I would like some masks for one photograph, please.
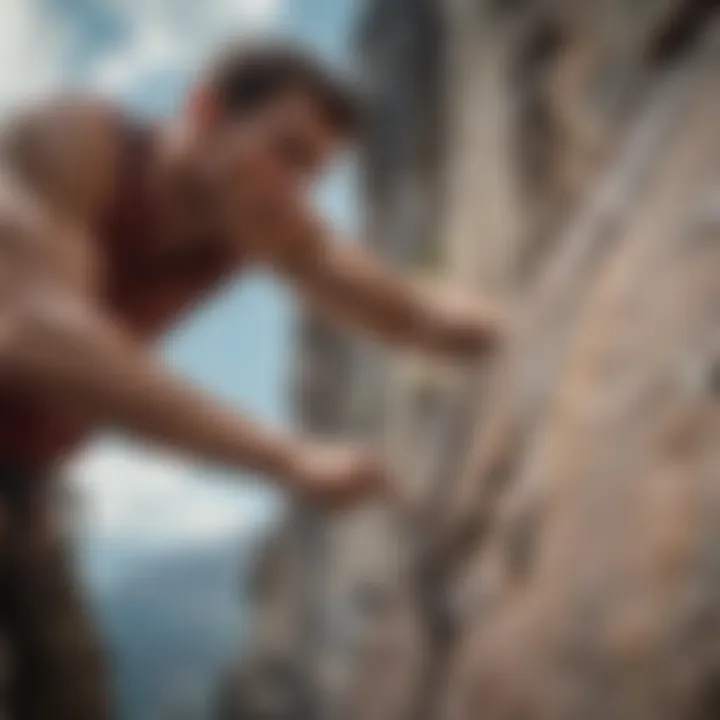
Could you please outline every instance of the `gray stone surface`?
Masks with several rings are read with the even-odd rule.
[[[715,3],[704,0],[520,0],[370,1],[360,37],[375,123],[367,139],[368,238],[379,251],[408,271],[429,269],[504,300],[514,309],[511,338],[504,350],[438,404],[421,404],[406,371],[341,342],[322,343],[305,331],[297,398],[302,422],[310,428],[372,435],[386,443],[406,485],[419,487],[426,506],[413,523],[377,509],[337,522],[298,508],[292,510],[260,576],[255,644],[234,685],[247,709],[222,719],[463,720],[705,720],[720,714],[717,692],[720,655],[718,547],[720,460],[720,65]],[[418,470],[418,447],[431,447],[436,466]],[[262,711],[258,688],[283,706]]]

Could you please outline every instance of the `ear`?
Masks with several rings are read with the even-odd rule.
[[[222,111],[220,99],[215,91],[202,84],[196,86],[191,92],[189,96],[186,110],[189,122],[195,129],[203,133],[211,131],[217,127],[221,120],[222,116]]]

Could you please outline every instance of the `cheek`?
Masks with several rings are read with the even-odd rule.
[[[268,202],[281,203],[293,198],[300,184],[298,174],[294,169],[270,154],[257,166],[257,175],[249,180],[255,187],[257,191]]]
[[[232,209],[231,214],[236,217],[239,213],[249,222],[272,216],[281,216],[286,208],[295,205],[297,195],[303,191],[304,179],[295,168],[262,144],[257,143],[225,158],[232,170],[225,178],[226,199]]]
[[[235,223],[250,232],[260,234],[271,234],[278,231],[285,226],[287,216],[296,205],[294,185],[286,170],[281,166],[268,162],[262,162],[256,166],[256,171],[243,182],[243,187],[238,189],[238,197],[232,214],[235,219]]]
[[[224,160],[224,171],[221,178],[223,196],[229,203],[237,203],[239,207],[249,210],[263,198],[272,194],[273,188],[277,183],[276,173],[268,163],[266,157],[256,149],[248,148],[227,156]]]

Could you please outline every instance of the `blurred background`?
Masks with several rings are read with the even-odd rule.
[[[169,362],[201,383],[276,425],[364,437],[378,444],[399,479],[418,500],[418,515],[400,518],[379,507],[334,520],[285,502],[250,477],[245,484],[103,437],[72,465],[78,519],[77,546],[112,656],[118,706],[123,720],[453,720],[539,718],[651,720],[718,717],[716,644],[718,622],[717,513],[718,341],[719,48],[716,0],[4,0],[0,12],[0,108],[61,87],[96,88],[153,117],[172,112],[203,56],[227,33],[280,33],[298,39],[355,73],[368,101],[370,123],[359,154],[336,167],[317,199],[337,226],[409,273],[491,295],[512,310],[514,336],[500,356],[467,373],[407,357],[393,360],[297,311],[281,289],[261,277],[234,287],[166,341]]]
[[[244,588],[250,563],[268,529],[282,517],[282,499],[253,482],[212,476],[207,470],[109,438],[101,438],[72,466],[78,509],[78,544],[97,611],[112,648],[121,716],[130,720],[165,720],[178,708],[192,718],[210,717],[209,698],[220,672],[243,647],[249,616]],[[236,34],[274,33],[305,42],[333,62],[348,64],[358,7],[350,1],[222,0],[8,0],[0,9],[0,111],[7,114],[19,104],[64,89],[94,90],[122,101],[143,116],[166,116],[176,108],[203,60],[221,41]],[[277,426],[291,424],[287,376],[293,360],[293,308],[281,289],[262,279],[250,279],[225,294],[170,338],[163,349],[170,362],[188,376]],[[357,209],[350,164],[329,180],[319,200],[342,230],[353,231]]]

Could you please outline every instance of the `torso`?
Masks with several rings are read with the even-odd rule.
[[[104,295],[108,310],[126,323],[128,329],[145,339],[151,340],[161,334],[238,269],[238,259],[229,260],[218,248],[222,246],[213,237],[198,245],[199,251],[191,257],[158,260],[152,252],[165,231],[152,201],[147,183],[146,162],[152,146],[152,128],[128,125],[124,128],[125,139],[119,178],[113,198],[94,231],[101,248],[106,277]]]
[[[162,237],[163,227],[148,188],[148,160],[152,145],[152,128],[121,119],[118,123],[119,161],[112,193],[104,212],[99,214],[91,229],[104,270],[100,295],[106,311],[125,325],[126,329],[140,339],[149,342],[156,339],[235,273],[239,264],[236,259],[230,260],[220,252],[221,243],[208,241],[194,257],[175,264],[159,261],[153,251]],[[63,458],[83,440],[86,431],[66,414],[53,411],[4,391],[0,396],[0,456],[26,464],[45,466]]]

